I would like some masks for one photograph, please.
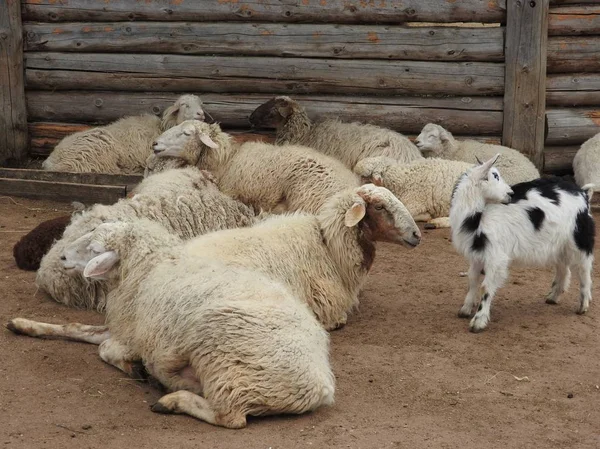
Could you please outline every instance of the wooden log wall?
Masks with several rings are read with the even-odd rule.
[[[46,155],[64,135],[97,124],[107,123],[125,115],[145,113],[160,114],[180,93],[195,93],[201,96],[209,113],[228,130],[248,130],[248,116],[256,106],[275,95],[287,94],[299,99],[313,118],[338,116],[342,119],[376,123],[415,136],[427,122],[438,122],[459,136],[473,135],[497,143],[502,132],[504,81],[505,0],[392,0],[388,1],[254,0],[247,1],[195,0],[98,1],[94,0],[22,0],[24,27],[26,98],[32,154]]]
[[[546,87],[546,109],[547,127],[545,157],[545,171],[563,173],[572,171],[572,160],[581,143],[600,132],[600,1],[584,1],[558,0],[551,2],[549,13],[548,40],[548,61]]]

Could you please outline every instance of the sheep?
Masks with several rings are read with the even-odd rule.
[[[369,184],[359,187],[349,188],[332,196],[316,214],[298,213],[272,216],[250,227],[220,231],[196,238],[186,246],[186,250],[193,254],[235,266],[258,270],[283,283],[308,304],[326,330],[333,330],[345,325],[348,315],[358,304],[358,294],[375,258],[375,241],[385,241],[413,248],[419,244],[421,237],[419,229],[402,203],[387,189]]]
[[[507,278],[509,265],[513,261],[528,265],[554,265],[556,272],[552,287],[545,300],[548,304],[557,304],[560,295],[568,289],[571,268],[577,269],[580,285],[580,299],[577,313],[584,314],[588,309],[591,298],[591,275],[595,237],[594,221],[590,213],[591,185],[585,186],[581,189],[574,184],[560,179],[539,179],[510,186],[504,182],[494,164],[501,154],[497,154],[486,162],[469,170],[458,183],[452,202],[450,213],[453,243],[456,249],[468,259],[470,265],[468,273],[469,287],[464,303],[459,312],[459,317],[470,317],[478,294],[481,273],[486,277],[481,285],[481,301],[475,314],[470,323],[470,331],[479,332],[486,328],[490,318],[491,303],[497,291]]]
[[[12,332],[33,336],[58,336],[98,344],[101,359],[136,378],[141,365],[170,392],[152,406],[152,411],[162,413],[184,413],[214,425],[237,429],[245,427],[247,417],[286,413],[299,414],[332,404],[334,400],[335,380],[329,362],[329,338],[309,310],[287,287],[255,271],[227,266],[207,259],[186,254],[167,231],[156,224],[143,219],[128,223],[104,223],[74,242],[66,251],[65,266],[82,272],[85,277],[98,279],[117,277],[122,279],[121,285],[110,293],[107,302],[106,326],[88,326],[75,323],[63,326],[35,322],[20,318],[13,319],[7,326]]]
[[[43,170],[55,171],[107,173],[112,174],[130,174],[143,173],[146,159],[151,153],[152,142],[164,131],[188,119],[204,120],[204,113],[200,99],[194,95],[181,95],[175,103],[164,111],[162,120],[155,116],[149,114],[138,116],[126,117],[106,126],[91,129],[75,133],[65,137],[54,149],[42,165]]]
[[[600,189],[600,132],[594,136],[582,144],[575,156],[572,164],[576,183],[580,186],[583,186],[587,184],[595,184],[594,190]]]
[[[221,131],[219,125],[193,121],[187,121],[168,130],[157,139],[153,148],[155,153],[148,162],[149,172],[159,171],[164,164],[189,164],[213,172],[221,191],[243,202],[273,213],[279,213],[289,211],[303,211],[314,214],[331,195],[350,187],[358,187],[360,183],[358,177],[338,161],[309,148],[295,145],[278,146],[261,142],[247,142],[240,146],[233,144],[229,135]]]
[[[415,145],[406,137],[394,131],[373,125],[355,122],[346,123],[333,119],[315,123],[310,120],[304,108],[295,101],[286,96],[278,96],[261,105],[253,111],[249,118],[250,123],[256,127],[277,128],[276,144],[294,144],[308,146],[339,160],[352,170],[358,161],[367,157],[382,156],[390,157],[404,163],[424,158]]]
[[[391,158],[381,157],[367,158],[359,161],[354,170],[365,182],[369,182],[386,187],[404,204],[415,221],[422,221],[426,222],[425,228],[450,228],[449,215],[452,193],[457,181],[464,172],[471,168],[473,164],[457,161],[452,161],[435,158],[430,158],[412,162],[408,164],[401,164]]]
[[[145,217],[158,222],[175,235],[183,239],[188,239],[207,232],[252,224],[262,217],[256,215],[253,209],[228,197],[219,191],[211,174],[192,167],[183,169],[166,171],[145,179],[135,188],[133,197],[119,200],[116,204],[108,206],[98,204],[76,216],[65,230],[63,236],[48,252],[41,261],[36,280],[38,287],[45,291],[55,300],[68,306],[103,311],[108,293],[115,286],[113,283],[88,280],[69,270],[65,270],[61,260],[68,245],[103,222],[116,220],[129,221],[141,217]]]
[[[450,132],[438,125],[429,123],[423,129],[415,141],[418,147],[423,153],[436,157],[450,160],[461,161],[475,164],[482,160],[487,160],[499,152],[502,156],[498,163],[498,168],[503,174],[505,180],[510,185],[533,180],[539,178],[540,174],[531,161],[524,155],[518,151],[504,146],[488,144],[472,140],[457,141]]]

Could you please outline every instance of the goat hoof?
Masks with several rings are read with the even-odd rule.
[[[578,315],[582,315],[586,314],[586,313],[588,309],[586,308],[579,308],[576,312]]]
[[[555,305],[557,305],[559,301],[557,300],[559,299],[551,298],[552,297],[547,297],[545,301],[546,304]]]
[[[166,414],[172,414],[175,412],[174,411],[160,403],[161,402],[158,402],[151,406],[151,411],[155,413]]]
[[[471,311],[467,312],[466,312],[461,309],[460,309],[457,315],[458,315],[459,318],[470,318],[471,316]]]
[[[469,330],[473,333],[479,333],[485,330],[485,327],[470,326]]]

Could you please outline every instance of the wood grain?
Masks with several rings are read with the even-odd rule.
[[[242,93],[399,95],[434,94],[457,95],[502,95],[504,86],[504,66],[500,63],[468,62],[445,62],[350,60],[258,57],[252,58],[220,56],[152,55],[80,53],[40,53],[28,53],[26,64],[26,78],[29,89],[54,90],[167,91],[190,92],[237,92]]]
[[[593,109],[589,108],[550,108],[547,110],[548,132],[546,143],[549,146],[560,146],[579,145],[591,137],[600,132],[600,108]]]
[[[569,106],[573,107],[582,106],[596,106],[600,105],[600,74],[596,73],[579,73],[575,74],[554,74],[548,75],[546,84],[547,88],[546,97],[546,101],[547,105],[558,106]]]
[[[559,175],[571,173],[573,171],[572,162],[576,153],[580,147],[576,145],[574,146],[554,146],[546,147],[544,151],[544,172]]]
[[[136,1],[60,0],[22,0],[24,18],[28,21],[53,22],[150,20],[155,21],[249,21],[286,22],[369,23],[382,23],[399,24],[405,22],[483,22],[488,23],[503,22],[505,18],[506,0],[402,0],[375,1],[355,0],[335,1],[309,0],[246,0],[242,2],[222,0],[154,0]]]
[[[20,4],[19,0],[5,0],[0,3],[0,165],[9,164],[17,164],[26,158],[28,140],[27,133],[27,122],[24,91],[23,60],[23,46]]]
[[[546,50],[547,44],[548,10],[549,4],[548,0],[539,0],[531,2],[515,1],[508,2],[506,45],[506,81],[504,97],[503,145],[513,148],[520,148],[541,171],[543,167],[543,157],[545,122]]]
[[[600,36],[587,36],[583,37],[567,36],[555,37],[548,38],[548,73],[563,73],[586,72],[600,72]]]
[[[600,34],[600,5],[587,5],[567,6],[550,8],[549,13],[549,23],[548,27],[549,35],[596,35]]]

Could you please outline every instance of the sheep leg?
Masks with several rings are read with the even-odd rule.
[[[591,287],[592,281],[591,276],[593,261],[593,255],[586,255],[581,257],[583,260],[577,265],[580,288],[580,303],[577,312],[579,314],[585,314],[588,310],[591,299]]]
[[[449,228],[451,227],[449,217],[437,217],[439,218],[434,218],[430,220],[426,223],[425,228],[428,229],[435,228],[433,229]]]
[[[468,279],[469,285],[467,294],[463,305],[457,315],[462,318],[467,318],[471,317],[473,308],[478,295],[478,291],[480,283],[480,278],[483,267],[483,264],[476,262],[472,262],[469,267],[468,274]]]
[[[476,313],[472,319],[469,326],[471,331],[476,333],[484,330],[487,326],[490,319],[491,305],[496,292],[502,286],[508,275],[508,266],[501,266],[497,265],[493,267],[486,265],[485,270],[485,278],[482,284],[481,300]]]
[[[550,292],[547,294],[545,302],[548,304],[557,304],[559,300],[559,296],[567,290],[569,286],[571,273],[569,268],[567,264],[561,263],[557,263],[555,270],[555,275]]]
[[[428,222],[433,219],[432,218],[430,214],[426,212],[426,213],[410,214],[413,216],[413,220],[416,222]]]
[[[226,414],[218,413],[214,410],[206,399],[189,391],[180,390],[161,397],[158,402],[151,407],[153,412],[171,414],[169,413],[186,414],[211,424],[228,428],[237,429],[242,428],[246,426],[246,416],[240,412],[230,412]]]
[[[143,380],[147,380],[147,374],[144,367],[137,357],[130,351],[128,347],[122,344],[113,338],[109,338],[101,343],[99,349],[100,358],[105,362],[115,367],[124,372],[134,379]]]
[[[15,318],[7,323],[6,327],[14,333],[39,338],[60,338],[98,345],[110,338],[109,330],[107,326],[94,326],[77,323],[71,323],[63,325],[58,325],[34,321],[22,318]]]

